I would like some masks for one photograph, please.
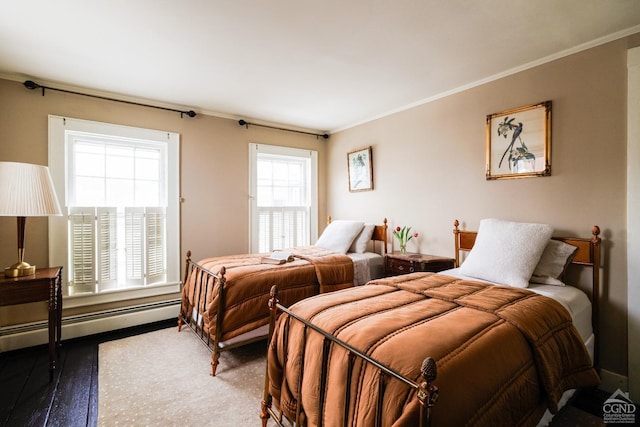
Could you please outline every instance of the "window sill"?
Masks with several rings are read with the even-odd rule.
[[[63,306],[65,309],[95,305],[128,300],[138,299],[162,295],[174,294],[180,292],[180,283],[169,283],[167,284],[117,290],[107,291],[97,294],[87,294],[64,296]]]

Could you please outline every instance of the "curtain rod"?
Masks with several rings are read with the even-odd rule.
[[[112,101],[124,103],[134,105],[160,109],[168,111],[176,112],[180,113],[182,119],[184,114],[193,118],[197,114],[192,110],[186,111],[164,107],[157,106],[146,104],[123,100],[112,98],[96,95],[77,92],[68,90],[49,87],[38,84],[31,80],[27,80],[22,84],[28,89],[33,90],[38,88],[42,88],[42,96],[46,95],[45,94],[45,89],[53,90],[61,92],[84,96],[91,97],[99,99]]]
[[[241,119],[237,122],[241,126],[245,126],[248,130],[248,126],[250,125],[262,127],[279,130],[288,132],[292,132],[310,135],[316,136],[317,139],[321,137],[325,139],[329,138],[329,134],[321,134],[303,131],[297,130],[278,127],[261,124],[251,123]]]

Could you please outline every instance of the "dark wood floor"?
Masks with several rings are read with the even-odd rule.
[[[63,342],[53,379],[49,383],[48,362],[48,351],[46,345],[17,350],[0,354],[0,426],[23,427],[39,426],[92,427],[97,424],[98,394],[98,347],[100,343],[173,326],[177,327],[177,319],[173,319],[132,328],[115,331]]]
[[[65,341],[60,352],[53,381],[49,382],[48,365],[48,351],[45,345],[2,353],[0,355],[0,426],[30,427],[35,426],[92,427],[97,425],[98,391],[98,345],[103,342],[174,326],[177,328],[177,318],[141,326]],[[581,391],[572,403],[573,406],[602,418],[602,403],[608,397],[601,392]]]

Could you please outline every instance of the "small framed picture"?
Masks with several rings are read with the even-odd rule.
[[[486,179],[490,180],[529,177],[551,176],[551,164],[550,160],[551,144],[551,100],[540,103],[488,115],[486,121],[487,140],[486,145]]]
[[[373,190],[373,178],[372,155],[372,149],[371,146],[363,148],[347,153],[349,187],[349,191],[353,192]]]

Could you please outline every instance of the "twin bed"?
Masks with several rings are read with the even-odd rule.
[[[368,281],[382,276],[384,272],[384,256],[387,250],[387,219],[380,226],[357,221],[334,220],[329,219],[329,224],[316,245],[286,249],[293,255],[293,261],[277,264],[265,263],[263,258],[269,254],[248,254],[207,258],[195,263],[191,258],[191,253],[187,252],[185,275],[182,291],[182,301],[178,321],[178,329],[187,324],[212,351],[212,375],[215,376],[220,352],[267,338],[270,314],[268,304],[272,285],[278,286],[281,303],[287,306],[311,296],[364,284]]]
[[[461,267],[440,273],[419,273],[374,280],[361,287],[309,298],[288,308],[277,303],[277,291],[273,289],[272,310],[272,335],[268,349],[267,378],[261,415],[264,426],[270,418],[282,426],[285,419],[303,426],[340,425],[368,426],[483,425],[546,425],[575,388],[596,386],[599,380],[592,361],[597,361],[597,319],[600,248],[599,228],[593,227],[591,238],[550,238],[552,230],[533,223],[526,231],[517,223],[482,220],[478,233],[459,230],[457,221],[454,228],[457,265],[461,263],[461,252],[470,251]],[[583,292],[562,282],[568,264],[591,267],[591,303]],[[517,286],[505,286],[502,277],[509,277]],[[544,282],[529,285],[529,280]]]
[[[212,342],[214,367],[225,340],[233,346],[248,342],[249,338],[232,341],[258,327],[262,338],[268,322],[267,374],[261,416],[264,426],[270,419],[280,425],[322,426],[345,425],[363,426],[468,425],[544,425],[566,400],[574,388],[597,386],[597,348],[600,245],[599,228],[593,227],[591,238],[551,238],[552,228],[539,224],[526,224],[495,220],[482,220],[478,232],[461,231],[455,222],[456,269],[439,273],[420,273],[370,280],[363,286],[355,286],[349,275],[331,272],[324,275],[340,279],[336,285],[323,285],[317,274],[313,287],[294,284],[297,273],[275,284],[264,265],[252,264],[253,275],[266,275],[250,298],[234,296],[229,267],[216,274],[221,261],[192,264],[185,280],[181,322],[188,322],[203,340]],[[569,265],[589,266],[592,272],[588,294],[564,283]],[[386,242],[386,223],[373,233]],[[314,265],[315,260],[301,252],[298,259]],[[349,271],[349,264],[341,256],[337,262]],[[319,264],[334,264],[337,260],[329,257]]]

